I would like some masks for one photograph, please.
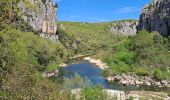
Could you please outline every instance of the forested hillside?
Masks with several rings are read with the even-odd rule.
[[[118,21],[109,22],[95,23],[77,22],[58,22],[59,26],[59,30],[58,28],[59,34],[59,38],[61,43],[64,44],[65,47],[69,49],[72,49],[72,54],[76,54],[80,53],[85,54],[94,54],[103,50],[107,50],[113,47],[113,45],[118,43],[120,42],[122,37],[127,37],[130,35],[135,35],[136,33],[136,27],[135,29],[133,28],[137,26],[137,21],[135,20],[122,20]],[[126,33],[127,30],[130,33]],[[127,28],[128,27],[130,28]]]

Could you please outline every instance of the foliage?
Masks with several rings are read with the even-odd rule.
[[[135,70],[136,74],[140,76],[148,76],[149,74],[149,70],[147,68],[141,67],[136,67]]]
[[[55,70],[53,69],[57,69],[60,62],[65,60],[67,54],[65,48],[60,43],[56,44],[53,43],[45,39],[40,38],[32,33],[28,32],[21,32],[17,30],[10,27],[7,27],[1,31],[0,32],[0,58],[1,60],[0,65],[1,75],[0,80],[0,84],[2,84],[2,88],[4,95],[5,96],[3,97],[20,99],[25,98],[46,98],[48,99],[53,98],[57,98],[56,96],[60,95],[55,87],[55,84],[47,79],[42,79],[42,76],[40,75],[43,71],[47,71],[49,72]]]
[[[80,54],[78,53],[85,54],[94,54],[102,50],[106,50],[112,47],[112,45],[115,41],[115,37],[112,37],[114,36],[110,34],[108,27],[110,23],[87,23],[69,22],[59,22],[60,27],[59,30],[59,38],[61,42],[62,43],[63,43],[65,47],[71,49],[73,55],[74,54]]]
[[[75,76],[70,78],[64,78],[63,85],[64,88],[69,89],[81,88],[86,87],[91,87],[93,85],[91,81],[88,79],[87,78],[87,77],[84,78],[79,75],[80,74],[75,74]]]
[[[134,73],[140,76],[146,76],[155,77],[155,78],[160,80],[163,79],[168,80],[170,79],[169,75],[170,75],[169,71],[170,63],[169,64],[170,59],[169,49],[168,43],[169,39],[160,35],[160,34],[156,32],[148,33],[147,31],[143,30],[141,31],[139,31],[139,32],[136,36],[122,39],[120,43],[119,41],[119,44],[113,46],[113,49],[108,53],[106,53],[102,56],[104,61],[109,65],[109,70],[105,71],[105,75],[121,74],[124,73],[130,74],[134,74]]]
[[[99,85],[98,86],[90,87],[92,88],[86,87],[84,87],[81,92],[81,96],[83,100],[117,100],[117,98],[116,97],[112,97],[109,95],[107,94],[109,93],[104,92],[102,87]]]
[[[131,96],[127,99],[129,100],[133,100],[135,99]]]
[[[169,72],[166,70],[156,69],[154,72],[154,77],[158,80],[162,80],[162,79],[166,80],[170,80],[170,76],[169,78],[170,74],[170,72]]]
[[[82,91],[82,98],[83,96],[85,100],[97,100],[102,98],[100,98],[102,91],[102,87],[98,86],[95,87],[91,88],[89,88],[85,87]]]

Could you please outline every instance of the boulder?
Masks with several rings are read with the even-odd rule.
[[[146,81],[145,80],[144,85],[148,86],[151,86],[151,83]]]
[[[167,86],[168,84],[169,83],[165,80],[163,80],[160,82],[163,86]]]
[[[143,81],[136,80],[135,83],[135,85],[143,85]]]

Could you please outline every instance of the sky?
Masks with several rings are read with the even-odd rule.
[[[152,0],[52,0],[58,4],[57,20],[61,21],[65,21],[82,22],[105,22],[117,20],[130,19],[139,19],[140,12],[143,6],[151,1]]]

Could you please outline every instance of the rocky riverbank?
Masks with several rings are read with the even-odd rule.
[[[129,93],[123,92],[125,91],[115,90],[107,89],[103,89],[103,92],[108,94],[111,98],[114,97],[116,97],[116,100],[130,100],[130,98],[133,98],[133,100],[170,100],[170,98],[167,93],[161,92],[145,91],[129,91]],[[80,100],[81,96],[81,91],[82,89],[80,88],[75,89],[71,90],[71,93],[74,95],[76,95],[76,100]]]
[[[123,74],[122,75],[118,75],[112,76],[107,77],[106,79],[108,82],[112,82],[119,83],[123,85],[131,85],[138,86],[142,85],[149,86],[166,87],[170,88],[170,82],[166,81],[167,80],[156,81],[156,80],[146,76],[141,76],[141,77],[134,75],[136,76],[131,76]]]
[[[126,95],[124,91],[115,90],[107,89],[103,89],[103,92],[107,93],[110,97],[116,97],[117,99],[118,100],[126,100]],[[81,92],[82,89],[80,88],[76,89],[71,90],[71,93],[75,95],[76,95],[76,100],[80,100],[81,96],[80,98]]]
[[[58,76],[59,71],[58,70],[57,68],[56,70],[49,72],[44,72],[42,73],[42,77],[47,77],[47,78],[55,76],[55,77]]]

